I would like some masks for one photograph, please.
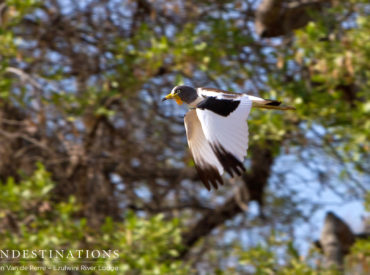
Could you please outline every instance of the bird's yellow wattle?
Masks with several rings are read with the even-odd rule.
[[[182,105],[183,103],[183,102],[180,98],[180,97],[176,95],[174,98],[175,98],[176,102],[178,105]]]

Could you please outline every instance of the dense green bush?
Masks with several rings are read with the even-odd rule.
[[[79,206],[73,196],[62,202],[54,202],[52,199],[54,184],[48,173],[40,163],[37,169],[31,177],[25,177],[19,183],[10,178],[6,183],[0,183],[0,237],[2,250],[28,250],[30,255],[7,262],[4,255],[0,262],[0,266],[7,267],[34,266],[52,268],[45,271],[18,271],[3,269],[1,274],[60,274],[64,272],[55,270],[64,266],[72,267],[91,266],[101,274],[112,274],[112,271],[104,271],[104,268],[117,268],[116,274],[189,274],[189,267],[174,258],[179,255],[181,244],[179,221],[175,219],[166,221],[161,214],[149,218],[139,217],[132,212],[127,213],[123,222],[115,222],[108,217],[103,225],[99,228],[93,228],[86,223],[86,219],[77,217]],[[64,257],[58,256],[54,250],[64,251]],[[110,257],[104,257],[102,250],[110,251]],[[44,257],[39,253],[40,249],[46,250]],[[100,256],[95,252],[96,257],[92,254],[94,250],[100,250]],[[30,251],[36,251],[38,257],[33,257]],[[67,251],[72,251],[72,256],[68,257]],[[78,259],[78,250],[83,250],[80,255]],[[49,250],[53,251],[50,258]]]

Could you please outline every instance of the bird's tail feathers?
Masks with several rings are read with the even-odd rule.
[[[252,99],[253,107],[260,108],[268,109],[283,110],[296,110],[296,108],[292,106],[281,105],[281,102],[276,100],[264,99],[260,99],[256,100]]]

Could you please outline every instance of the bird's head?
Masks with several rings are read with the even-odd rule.
[[[184,102],[187,104],[189,104],[196,100],[198,96],[196,89],[192,87],[183,85],[181,85],[173,88],[170,94],[169,94],[162,99],[162,101],[164,101],[168,99],[173,99],[178,103],[176,104],[180,105]]]

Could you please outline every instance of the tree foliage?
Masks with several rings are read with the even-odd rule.
[[[90,227],[87,223],[85,218],[75,218],[80,207],[72,195],[68,200],[56,203],[52,198],[55,185],[43,166],[39,164],[33,175],[17,183],[10,177],[7,182],[0,185],[1,200],[0,205],[0,220],[2,225],[0,229],[0,235],[2,242],[2,249],[6,250],[29,251],[26,257],[17,257],[8,262],[3,256],[0,263],[17,266],[26,265],[34,263],[52,268],[47,272],[34,272],[34,274],[61,274],[61,270],[56,269],[66,265],[71,267],[86,263],[87,258],[91,266],[96,268],[99,274],[111,274],[113,269],[114,273],[139,274],[189,274],[189,267],[174,258],[179,255],[181,244],[180,229],[178,220],[165,221],[163,215],[159,214],[148,219],[139,218],[132,212],[126,213],[124,222],[114,222],[109,216],[99,228]],[[62,256],[54,255],[56,249],[66,251]],[[1,274],[15,274],[13,270],[4,269]],[[103,250],[108,251],[110,256],[103,257]],[[30,274],[30,270],[26,270],[18,274]],[[39,250],[45,250],[43,258]],[[92,271],[85,274],[96,274],[96,271]],[[77,250],[83,249],[79,256]],[[100,269],[105,266],[108,270]],[[33,250],[37,255],[32,255]],[[72,251],[70,256],[67,252]],[[53,253],[51,257],[49,250]],[[90,251],[90,255],[85,251]]]

